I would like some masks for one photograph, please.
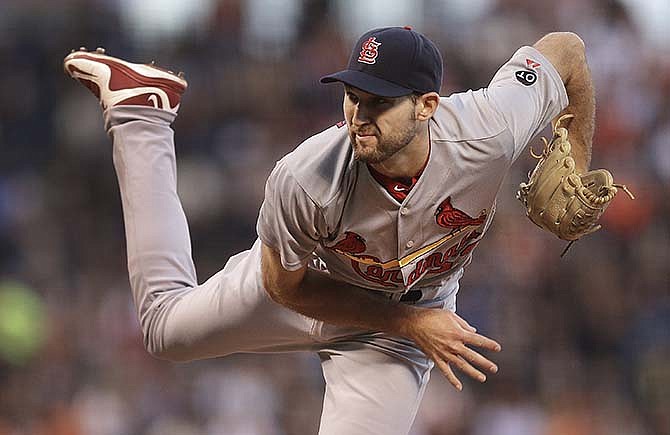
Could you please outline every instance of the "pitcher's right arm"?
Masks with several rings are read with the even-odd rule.
[[[461,391],[462,385],[451,369],[452,365],[478,381],[484,382],[487,376],[474,366],[495,374],[498,369],[495,364],[467,346],[474,346],[497,352],[502,348],[498,343],[480,334],[463,319],[449,310],[422,308],[392,301],[360,288],[332,280],[326,276],[305,266],[293,271],[288,271],[282,266],[280,254],[264,243],[262,249],[262,271],[264,287],[268,294],[275,302],[309,317],[339,326],[351,326],[373,331],[380,331],[412,340],[427,356],[433,360],[454,387]]]

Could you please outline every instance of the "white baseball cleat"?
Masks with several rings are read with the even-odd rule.
[[[176,114],[179,108],[181,96],[186,89],[188,85],[182,73],[176,74],[153,65],[131,63],[106,55],[104,48],[99,48],[94,52],[89,52],[83,47],[65,57],[64,62],[65,72],[88,88],[99,100],[104,110],[110,107],[125,105],[146,106],[166,110]]]

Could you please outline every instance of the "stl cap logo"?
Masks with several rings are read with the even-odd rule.
[[[359,56],[358,61],[362,63],[371,64],[376,63],[376,59],[379,53],[377,48],[381,45],[381,42],[377,42],[375,37],[371,37],[362,44],[362,49]]]

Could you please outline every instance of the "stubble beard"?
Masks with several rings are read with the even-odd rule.
[[[350,131],[350,138],[354,154],[355,160],[370,164],[375,164],[380,163],[388,159],[404,148],[416,137],[418,130],[417,122],[413,120],[414,122],[408,123],[406,127],[384,137],[376,136],[378,143],[373,147],[361,147],[356,141],[356,134]]]

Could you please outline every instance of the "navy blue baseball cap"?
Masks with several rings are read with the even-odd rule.
[[[421,94],[433,91],[439,93],[442,81],[443,68],[441,55],[435,44],[423,35],[407,27],[388,27],[370,30],[359,39],[352,52],[347,69],[320,78],[321,83],[341,82],[375,95],[386,97],[399,97],[416,92]]]

